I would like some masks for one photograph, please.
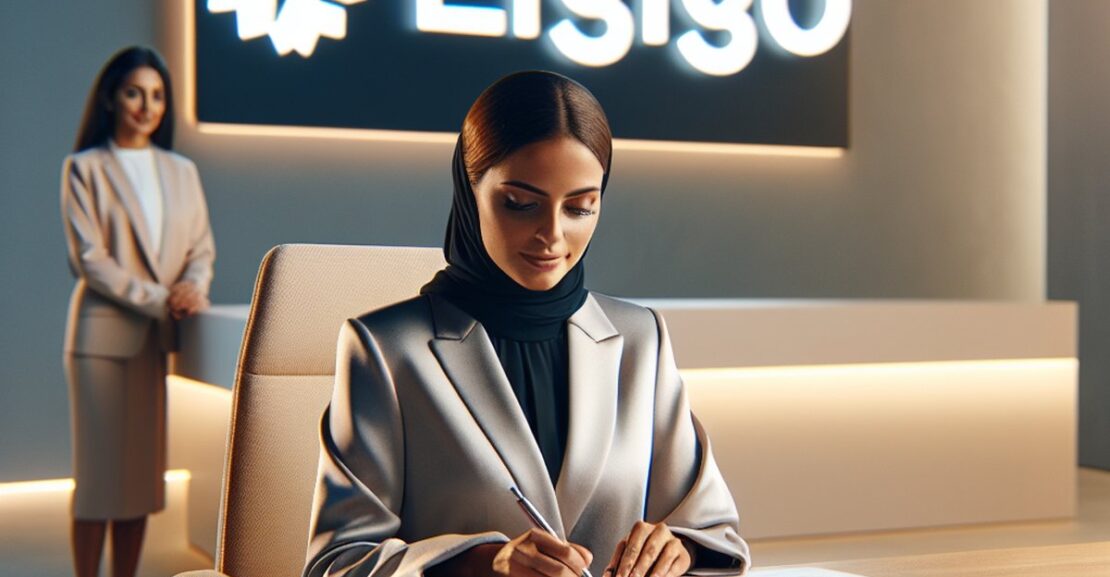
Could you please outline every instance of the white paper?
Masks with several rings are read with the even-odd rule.
[[[751,577],[864,577],[866,576],[819,568],[789,568],[787,569],[771,569],[763,570],[755,569],[750,573]]]

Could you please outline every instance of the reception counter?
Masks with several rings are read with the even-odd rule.
[[[1035,303],[904,301],[637,300],[660,311],[667,322],[693,410],[711,435],[715,456],[740,508],[743,534],[750,539],[1021,520],[1071,517],[1075,508],[1077,361],[1075,304],[1060,302]],[[249,309],[245,306],[218,306],[182,326],[182,352],[177,356],[171,381],[170,468],[190,470],[188,538],[194,545],[212,553],[232,387],[239,344]]]

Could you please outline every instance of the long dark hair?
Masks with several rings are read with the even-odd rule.
[[[488,87],[473,103],[464,121],[462,131],[462,145],[465,163],[471,185],[475,186],[486,171],[523,146],[559,135],[572,136],[592,151],[607,174],[612,150],[612,136],[607,118],[600,104],[589,90],[574,80],[553,72],[539,71],[525,71],[508,75]]]
[[[117,52],[102,68],[88,97],[83,117],[76,141],[75,152],[103,145],[113,136],[115,125],[115,115],[111,108],[115,92],[131,72],[142,67],[150,67],[159,73],[164,86],[165,112],[158,127],[151,136],[151,141],[160,148],[172,150],[175,119],[173,101],[173,91],[169,72],[162,57],[152,48],[140,46],[132,46]]]

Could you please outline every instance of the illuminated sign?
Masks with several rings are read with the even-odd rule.
[[[469,103],[491,81],[514,70],[539,68],[562,72],[586,84],[603,101],[617,137],[650,140],[830,146],[847,146],[847,59],[852,0],[199,0],[196,4],[197,117],[201,122],[456,132]]]
[[[739,73],[752,59],[757,49],[757,28],[750,14],[752,0],[680,0],[692,20],[709,30],[728,32],[729,38],[721,47],[708,41],[700,31],[692,30],[683,33],[676,41],[677,49],[689,64],[703,73],[722,76]],[[581,65],[598,67],[612,65],[625,57],[634,45],[636,20],[632,8],[620,0],[559,0],[574,16],[604,22],[605,32],[596,36],[583,32],[573,19],[565,18],[549,29],[548,36],[553,45],[570,60]],[[819,23],[811,29],[800,28],[791,14],[788,0],[760,0],[768,30],[773,38],[782,48],[801,56],[815,56],[828,51],[841,41],[850,21],[851,0],[827,0]],[[416,0],[416,26],[420,31],[465,35],[503,37],[508,33],[508,14],[505,8],[451,5],[444,0]],[[661,46],[670,43],[671,6],[669,0],[640,0],[641,41],[647,46]],[[541,0],[512,0],[512,36],[524,39],[536,39],[541,31]]]

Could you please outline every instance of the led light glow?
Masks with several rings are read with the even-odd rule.
[[[641,38],[645,45],[652,46],[664,46],[670,41],[670,0],[640,0]]]
[[[283,56],[295,51],[307,58],[313,53],[320,37],[340,40],[346,37],[347,22],[345,8],[336,4],[352,5],[366,0],[287,0],[278,11],[278,0],[207,0],[208,10],[213,13],[236,12],[239,38],[247,40],[269,35],[276,51]],[[749,12],[754,0],[681,0],[686,12],[702,28],[729,33],[729,42],[721,47],[708,42],[699,30],[689,30],[676,40],[677,49],[691,66],[707,75],[724,76],[738,73],[751,62],[758,44],[755,24]],[[561,5],[577,17],[603,21],[606,29],[599,37],[583,33],[571,18],[563,19],[548,31],[548,38],[562,54],[575,63],[593,67],[602,67],[616,63],[628,54],[635,36],[635,19],[630,8],[621,0],[560,0]],[[815,56],[830,50],[843,38],[851,18],[852,0],[826,0],[823,14],[817,25],[810,29],[802,29],[792,17],[788,0],[760,0],[761,13],[770,35],[783,49],[800,56]],[[508,31],[509,17],[506,8],[449,4],[447,0],[415,0],[416,28],[422,32],[487,37],[505,37]],[[645,46],[666,46],[670,41],[670,20],[671,0],[639,0],[641,37]],[[536,39],[543,33],[541,0],[511,0],[513,36],[522,39]]]
[[[278,12],[276,0],[208,0],[207,9],[213,13],[235,12],[239,37],[244,41],[268,35],[277,53],[284,56],[294,51],[306,58],[312,55],[320,38],[325,37],[340,40],[346,37],[347,22],[345,9],[335,3],[323,0],[286,0]],[[333,0],[345,6],[360,3],[366,0]]]
[[[185,0],[180,0],[185,28],[182,55],[185,76],[183,102],[183,118],[202,134],[230,136],[252,136],[263,137],[400,142],[443,144],[453,144],[457,139],[457,133],[344,128],[290,126],[200,122],[197,117],[196,89],[197,75],[195,55],[196,22],[191,3]],[[614,139],[614,148],[620,150],[706,154],[747,155],[834,159],[843,157],[846,150],[842,147],[802,146],[624,139]],[[210,0],[217,3],[248,3],[260,0]],[[345,4],[353,4],[364,0],[340,0]],[[661,0],[644,0],[644,2],[664,2]],[[522,2],[528,2],[533,0],[516,0]]]
[[[833,159],[843,157],[846,149],[839,147],[828,147],[724,143],[681,141],[664,141],[625,139],[614,139],[614,149],[629,150],[709,154],[776,156]]]
[[[76,482],[70,477],[69,479],[61,479],[0,483],[0,497],[19,495],[73,491]],[[173,483],[187,481],[192,477],[188,470],[179,469],[166,472],[164,478],[167,483]]]
[[[1070,357],[748,367],[681,370],[691,408],[711,437],[722,475],[744,507],[747,537],[755,539],[1074,516],[1074,495],[1077,359]]]
[[[294,50],[305,58],[312,55],[321,36],[339,40],[345,38],[347,24],[345,8],[319,0],[287,0],[270,31],[270,38],[278,54],[285,56]]]
[[[725,0],[719,4],[711,0],[683,0],[683,4],[690,15],[698,24],[708,29],[728,31],[730,37],[729,42],[723,46],[715,46],[707,42],[700,32],[692,30],[681,35],[677,41],[679,51],[689,64],[703,73],[716,76],[726,76],[738,73],[750,63],[755,54],[758,42],[756,26],[748,11],[753,0]]]
[[[406,142],[427,143],[455,143],[459,135],[450,133],[337,128],[319,127],[304,127],[273,125],[256,125],[202,122],[197,124],[197,131],[203,134],[219,135],[252,136],[346,140]]]
[[[635,33],[635,24],[632,12],[621,0],[562,0],[564,5],[574,13],[584,18],[605,21],[606,33],[596,37],[584,34],[571,19],[564,19],[554,26],[548,33],[550,39],[559,51],[576,63],[593,67],[601,67],[613,64],[624,58],[631,48]]]
[[[796,55],[808,57],[818,55],[828,51],[838,44],[846,32],[851,18],[852,4],[851,0],[825,0],[824,12],[818,24],[810,29],[800,28],[790,12],[789,0],[760,0],[760,6],[763,19],[768,31],[774,40],[784,49]]]
[[[272,125],[256,125],[213,123],[197,123],[197,131],[203,134],[234,136],[261,136],[265,137],[404,142],[441,144],[454,144],[458,137],[457,133],[401,131],[315,127],[299,127]],[[614,148],[618,150],[634,150],[659,152],[800,157],[826,159],[842,158],[846,149],[836,147],[819,147],[701,142],[659,141],[627,139],[614,139]]]
[[[471,6],[447,5],[444,0],[416,0],[416,25],[419,30],[425,32],[492,37],[500,37],[505,35],[507,30],[507,16],[505,10],[498,8]]]
[[[534,39],[540,37],[542,25],[541,18],[541,5],[540,0],[514,0],[512,5],[513,29],[513,33],[517,38],[526,39]]]
[[[938,374],[946,372],[965,372],[976,369],[985,373],[1018,369],[1039,370],[1063,368],[1073,368],[1078,364],[1075,358],[1037,358],[1032,359],[997,359],[975,360],[839,364],[817,365],[766,366],[692,369],[680,369],[682,376],[701,382],[722,382],[741,377],[746,379],[764,377],[770,378],[801,377],[811,380],[818,374],[839,377],[867,374],[873,376],[908,374],[923,372]]]
[[[238,36],[244,40],[248,40],[268,35],[277,13],[277,0],[208,0],[207,8],[210,13],[218,13],[235,12]]]

